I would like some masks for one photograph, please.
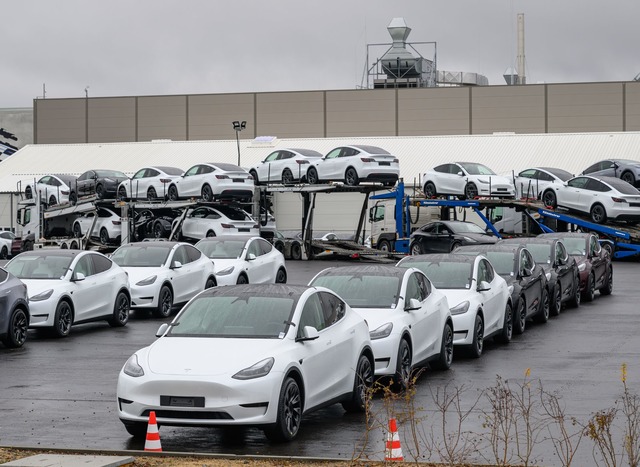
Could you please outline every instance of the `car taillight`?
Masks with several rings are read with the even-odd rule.
[[[309,161],[307,160],[296,160],[297,164],[301,164],[299,165],[305,164],[309,164]]]
[[[398,158],[394,158],[392,162],[395,163],[399,163],[399,159]]]
[[[121,221],[111,220],[113,221],[111,221],[113,225],[121,225]]]
[[[247,180],[253,180],[253,176],[252,175],[248,175],[247,178]]]
[[[363,162],[374,162],[374,160],[375,159],[371,158],[362,157],[361,160]]]
[[[252,227],[255,229],[259,229],[259,224],[256,224]]]
[[[216,175],[215,177],[218,179],[229,179],[229,176],[225,175]]]
[[[610,198],[614,201],[612,202],[621,203],[625,203],[628,202],[624,199],[619,198],[615,197],[612,197]]]
[[[225,223],[221,224],[221,227],[224,228],[230,229],[235,227],[234,225],[230,224],[223,224]]]

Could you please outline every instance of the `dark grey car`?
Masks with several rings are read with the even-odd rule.
[[[640,182],[640,161],[628,159],[608,159],[597,162],[583,171],[580,175],[589,175],[599,177],[603,176],[616,177],[625,181],[636,187],[637,187]]]
[[[17,278],[5,270],[0,267],[0,340],[6,347],[15,348],[23,345],[27,337],[27,330],[29,325],[30,317],[26,285]]]

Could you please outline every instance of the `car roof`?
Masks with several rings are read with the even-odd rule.
[[[371,154],[383,154],[387,155],[390,154],[389,151],[379,147],[370,145],[348,145],[345,147],[350,147],[362,150]]]
[[[322,153],[319,152],[315,150],[304,148],[285,148],[281,150],[287,150],[291,151],[296,152],[304,156],[311,157],[323,157]]]
[[[170,249],[179,244],[184,244],[183,242],[167,241],[152,240],[150,241],[138,242],[134,242],[123,245],[120,247],[136,246],[140,246],[147,247],[151,245],[163,248]]]
[[[220,287],[214,287],[206,290],[199,295],[199,297],[208,296],[237,296],[239,293],[257,296],[290,297],[294,299],[298,298],[308,290],[315,288],[311,286],[283,284],[246,284],[242,285],[235,285]]]
[[[556,238],[560,239],[565,238],[587,238],[591,236],[591,233],[583,232],[554,232],[548,233],[539,234],[538,237],[545,238]]]
[[[555,242],[560,240],[559,238],[531,237],[516,237],[503,239],[502,238],[501,242],[506,243],[512,243],[510,244],[517,243],[524,244],[528,243],[551,244]]]
[[[406,275],[407,269],[391,265],[356,265],[352,266],[335,267],[326,269],[321,272],[322,275],[355,275],[359,274],[364,275],[377,275],[403,277],[405,273]]]
[[[254,235],[220,235],[220,236],[204,238],[198,241],[198,243],[205,242],[214,242],[221,241],[236,240],[240,240],[247,241],[256,238],[261,238],[260,236]]]
[[[241,167],[237,165],[233,164],[225,163],[210,162],[206,162],[201,164],[196,164],[199,165],[208,165],[213,166],[226,171],[240,171],[244,172],[245,170]]]
[[[45,248],[43,249],[39,249],[28,251],[23,252],[18,255],[21,256],[45,256],[52,255],[50,256],[74,257],[80,255],[84,253],[89,253],[90,251],[79,250],[65,249],[53,248],[49,249]],[[97,253],[96,251],[92,253]]]
[[[449,254],[434,254],[414,255],[405,257],[402,261],[404,264],[408,263],[425,261],[436,262],[451,262],[468,263],[473,264],[477,256],[472,257],[467,255],[460,255],[448,253]]]
[[[72,182],[76,180],[77,178],[77,176],[68,174],[52,174],[52,176],[54,176],[66,183],[67,182]]]
[[[466,251],[476,251],[483,252],[492,251],[490,252],[499,251],[514,252],[521,248],[524,248],[524,245],[516,243],[498,243],[494,244],[484,244],[472,245],[474,244],[467,245],[463,245],[456,248],[456,252],[459,249]]]

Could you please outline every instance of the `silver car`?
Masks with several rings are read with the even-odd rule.
[[[311,163],[321,159],[324,155],[314,150],[295,148],[287,148],[271,152],[265,159],[250,169],[249,172],[253,177],[256,184],[263,183],[279,183],[288,184],[304,180],[308,169]]]
[[[27,330],[29,326],[30,319],[29,306],[27,295],[27,288],[24,283],[4,269],[0,268],[0,341],[7,347],[15,348],[23,345],[27,337]]]
[[[597,162],[583,171],[580,175],[588,175],[598,177],[606,176],[609,177],[617,177],[629,183],[635,187],[637,187],[640,179],[640,161],[627,159],[608,159]]]

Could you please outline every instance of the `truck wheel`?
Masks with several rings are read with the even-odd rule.
[[[302,256],[301,247],[302,246],[298,243],[293,243],[291,246],[291,258],[294,260],[300,260]]]
[[[385,251],[387,252],[391,251],[391,246],[389,241],[383,239],[378,242],[377,247],[380,251]]]

